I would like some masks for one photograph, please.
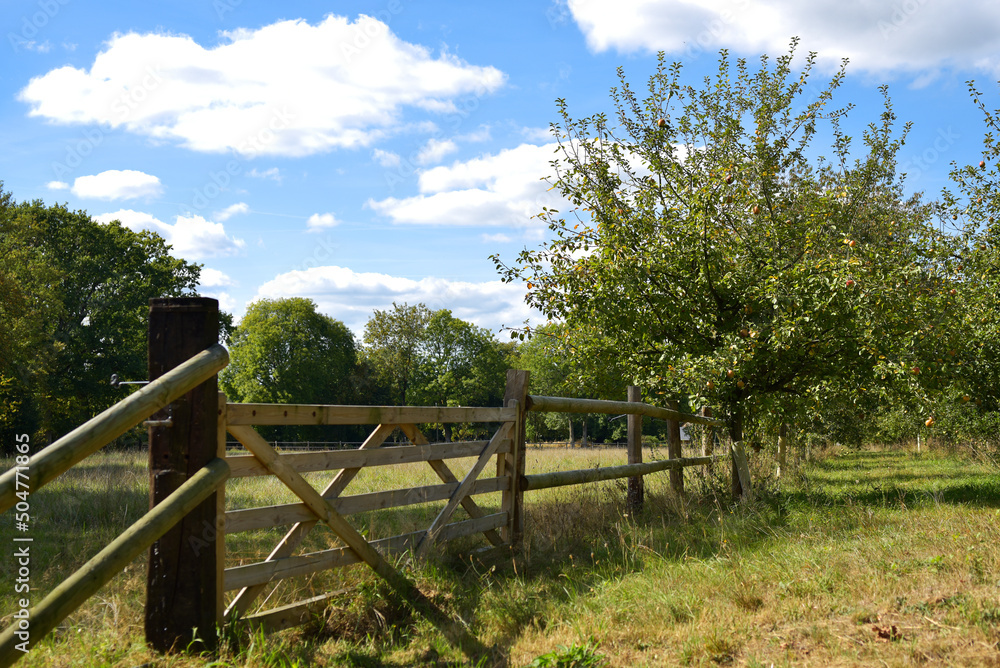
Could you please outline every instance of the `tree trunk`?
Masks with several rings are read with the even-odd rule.
[[[730,419],[729,425],[730,437],[733,445],[742,442],[743,434],[743,417],[742,408],[737,408]],[[737,461],[735,456],[731,456],[731,490],[733,499],[739,499],[743,493],[742,485],[740,480]]]
[[[582,420],[582,428],[581,443],[581,447],[586,447],[589,445],[588,440],[588,422],[586,416]]]
[[[452,432],[453,434],[453,425],[450,423],[443,423],[444,437],[446,442],[451,442],[453,439]]]
[[[569,448],[575,447],[575,438],[573,421],[570,417],[569,422]]]
[[[776,477],[780,479],[782,472],[785,467],[787,452],[787,424],[782,423],[779,428],[777,460],[777,466]]]

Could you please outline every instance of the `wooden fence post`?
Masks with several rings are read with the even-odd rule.
[[[667,420],[668,428],[668,459],[678,459],[682,457],[682,445],[680,433],[680,423],[676,420]],[[683,469],[678,468],[676,469],[671,469],[669,473],[671,487],[673,491],[679,494],[684,492],[684,486]],[[676,411],[680,409],[678,401],[668,401],[668,408]]]
[[[508,525],[501,530],[501,537],[512,546],[520,545],[523,534],[524,523],[523,510],[523,489],[521,485],[521,479],[525,472],[527,399],[530,376],[529,371],[512,369],[507,371],[507,379],[503,404],[506,408],[516,401],[518,409],[518,416],[512,435],[512,446],[509,453],[497,457],[497,476],[509,475],[511,479],[511,488],[502,494],[502,510],[508,513]]]
[[[642,463],[642,415],[628,414],[627,419],[627,454],[628,464],[635,464]],[[642,510],[644,502],[644,481],[642,476],[628,477],[627,506],[631,514]],[[627,402],[638,402],[642,401],[640,388],[636,386],[627,386]]]
[[[148,646],[160,652],[189,650],[197,652],[216,649],[217,643],[217,625],[221,624],[218,573],[219,492],[215,491],[150,547],[147,580],[145,630]],[[213,376],[156,414],[149,429],[150,508],[155,506],[216,457],[219,449],[218,422],[219,399],[217,377]],[[219,340],[218,300],[196,297],[151,299],[150,304],[148,344],[148,378],[152,381]]]

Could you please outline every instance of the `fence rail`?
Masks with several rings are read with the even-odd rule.
[[[28,463],[28,492],[36,491],[117,437],[215,375],[229,363],[228,353],[222,345],[215,344],[162,376],[64,436],[31,457]],[[0,476],[0,514],[17,502],[17,469],[12,469]]]
[[[668,420],[698,424],[716,427],[725,427],[726,423],[720,420],[650,405],[641,402],[597,400],[533,395],[529,395],[527,411],[540,412],[590,413],[641,415]]]
[[[709,464],[723,458],[710,456],[673,459],[617,466],[526,475],[522,480],[521,484],[524,490],[531,491],[563,486],[596,482],[645,475],[661,471]]]

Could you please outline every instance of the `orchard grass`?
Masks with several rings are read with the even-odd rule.
[[[667,473],[648,476],[644,511],[629,517],[624,506],[624,481],[528,492],[524,549],[469,557],[483,539],[465,539],[437,550],[428,564],[412,574],[419,586],[452,615],[468,620],[481,640],[498,648],[511,666],[774,665],[1000,665],[1000,471],[959,451],[898,449],[832,450],[817,454],[815,462],[793,464],[781,482],[774,480],[769,453],[750,454],[758,494],[754,503],[733,505],[728,499],[728,461],[713,472],[686,468],[686,496],[670,494]],[[350,589],[311,624],[272,635],[225,632],[216,666],[464,665],[461,656],[425,621],[410,614],[367,569],[357,566],[284,582],[268,600],[267,607],[342,588]],[[148,492],[145,452],[101,452],[32,497],[32,595],[36,601],[146,511]],[[181,655],[161,658],[145,649],[142,632],[146,558],[142,556],[17,664],[25,666],[200,666],[211,660]],[[527,459],[528,473],[624,463],[624,448],[531,447]],[[427,527],[441,503],[351,516],[353,526],[375,537]],[[438,482],[429,466],[365,469],[347,490],[352,493]],[[273,477],[229,481],[226,501],[230,509],[295,501]],[[228,566],[263,559],[283,533],[273,530],[237,534],[227,538]],[[6,625],[15,606],[13,584],[0,590],[0,609]],[[304,549],[315,550],[336,544],[328,531],[315,530]],[[12,559],[0,559],[0,582],[13,583]],[[0,542],[12,546],[12,520],[0,523]],[[487,511],[499,507],[499,494],[476,497]],[[472,460],[454,460],[448,463],[460,478]],[[333,473],[306,474],[313,485],[322,486]],[[665,456],[663,450],[646,450],[646,459]]]

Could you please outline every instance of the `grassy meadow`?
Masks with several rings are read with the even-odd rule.
[[[767,453],[750,454],[758,494],[755,502],[733,505],[728,498],[728,463],[717,470],[686,469],[686,495],[670,494],[667,473],[648,476],[646,508],[630,517],[624,506],[624,481],[530,492],[526,496],[526,536],[521,550],[469,556],[486,541],[472,537],[438,548],[429,562],[411,574],[424,592],[452,615],[464,619],[483,642],[497,649],[489,663],[514,666],[737,666],[1000,665],[1000,470],[961,452],[871,449],[818,452],[815,462],[794,464],[779,483]],[[267,608],[344,587],[351,590],[308,625],[271,635],[226,633],[218,657],[158,656],[145,649],[142,634],[145,560],[141,557],[18,663],[22,666],[252,666],[257,667],[467,665],[428,622],[413,615],[362,565],[285,581],[267,599]],[[148,488],[145,453],[109,452],[93,456],[32,497],[32,584],[39,599],[146,511]],[[528,473],[624,463],[623,448],[528,448]],[[350,516],[351,523],[374,538],[427,527],[442,503]],[[436,483],[438,479],[426,464],[364,470],[345,494]],[[295,501],[276,479],[262,477],[229,481],[226,506],[238,508]],[[284,532],[277,529],[228,536],[227,566],[263,559]],[[15,607],[13,585],[0,588],[0,611],[5,627]],[[303,548],[305,552],[336,545],[329,531],[315,530]],[[0,559],[0,583],[14,583],[13,559]],[[12,546],[13,519],[0,525],[0,541]],[[496,494],[476,497],[487,510],[500,505]],[[454,460],[448,463],[460,478],[472,460]],[[321,487],[333,473],[306,474]]]

